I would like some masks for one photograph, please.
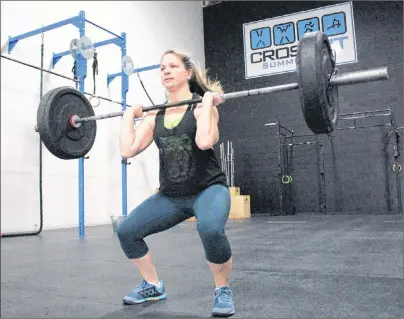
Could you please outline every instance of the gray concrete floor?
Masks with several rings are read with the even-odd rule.
[[[231,283],[236,302],[236,314],[231,318],[403,318],[403,216],[388,215],[350,216],[297,215],[278,217],[255,217],[249,220],[228,222],[227,232],[233,248],[234,266]],[[194,222],[186,222],[165,232],[147,238],[160,278],[165,281],[168,297],[165,301],[132,306],[123,306],[121,302],[123,295],[138,284],[140,277],[133,265],[125,259],[111,225],[86,228],[86,238],[80,241],[76,229],[45,231],[38,236],[1,239],[1,318],[110,318],[114,317],[151,318],[195,318],[210,317],[213,288],[212,279],[204,259],[203,251]]]

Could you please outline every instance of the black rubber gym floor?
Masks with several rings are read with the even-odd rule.
[[[236,314],[231,318],[403,318],[403,215],[341,216],[308,215],[273,217],[255,217],[249,220],[227,222],[227,232],[233,248],[234,265],[231,283],[236,303]],[[204,259],[203,249],[194,222],[185,222],[167,231],[147,238],[160,278],[164,280],[168,295],[168,300],[134,306],[122,306],[121,300],[125,293],[135,287],[140,279],[139,273],[123,254],[116,236],[112,231],[111,225],[86,228],[86,239],[79,241],[76,229],[44,231],[38,236],[1,239],[1,318],[28,318],[115,318],[120,317],[143,318],[195,318],[210,317],[213,289],[212,278]]]

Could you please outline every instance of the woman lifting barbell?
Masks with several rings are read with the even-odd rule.
[[[129,304],[141,303],[150,300],[166,299],[166,292],[163,281],[159,279],[152,261],[152,257],[144,240],[147,236],[167,230],[191,217],[196,216],[197,229],[203,245],[207,262],[212,273],[215,286],[213,297],[212,316],[232,316],[235,312],[233,297],[229,284],[232,262],[231,248],[224,229],[230,212],[230,195],[225,176],[214,154],[213,146],[219,139],[218,124],[219,116],[216,108],[222,101],[219,94],[223,92],[219,82],[212,82],[206,77],[206,73],[196,66],[189,56],[179,51],[169,50],[164,53],[161,60],[161,81],[167,92],[168,103],[202,97],[202,103],[197,105],[192,104],[148,112],[138,127],[134,128],[134,118],[143,118],[142,105],[128,107],[123,115],[120,132],[120,148],[122,157],[127,158],[135,156],[144,150],[154,141],[159,149],[160,165],[160,185],[159,192],[151,196],[133,210],[117,227],[117,234],[124,253],[138,268],[143,279],[137,287],[123,298],[124,303]]]

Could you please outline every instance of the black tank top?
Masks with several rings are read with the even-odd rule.
[[[227,187],[226,177],[217,160],[213,149],[201,150],[196,144],[195,139],[197,126],[194,114],[195,105],[189,105],[179,124],[170,130],[164,126],[164,120],[165,110],[159,110],[155,119],[154,140],[159,150],[160,174],[160,192],[168,196],[185,196],[194,195],[215,184],[221,184]],[[193,99],[198,98],[194,93]]]

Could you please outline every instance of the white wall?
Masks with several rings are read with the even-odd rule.
[[[127,53],[138,67],[158,64],[162,51],[171,48],[179,48],[191,53],[194,59],[204,66],[204,50],[202,8],[200,2],[148,1],[113,2],[85,1],[56,1],[50,2],[28,1],[1,2],[1,45],[5,43],[9,36],[14,36],[78,15],[80,10],[84,10],[88,19],[118,34],[127,32]],[[39,229],[39,136],[34,130],[39,99],[40,71],[4,59],[1,59],[1,219],[2,233]],[[109,215],[121,215],[121,167],[118,141],[120,117],[97,121],[98,129],[96,141],[85,163],[85,226],[110,223]],[[71,227],[78,227],[78,160],[65,161],[57,158],[44,149],[43,171],[44,229]],[[153,193],[158,184],[158,155],[154,143],[148,150],[130,161],[128,168],[128,213],[138,204]],[[99,72],[96,81],[98,94],[119,101],[121,97],[121,78],[116,78],[108,89],[106,85],[107,73],[115,73],[120,71],[120,48],[114,45],[98,48]],[[45,33],[45,67],[49,69],[52,53],[68,50],[71,39],[79,37],[78,29],[71,24]],[[39,66],[41,37],[37,35],[20,41],[9,56]],[[159,81],[159,70],[152,70],[140,74],[146,88],[155,103],[164,102],[164,91]],[[128,104],[141,103],[151,105],[135,74],[129,80]],[[52,88],[64,85],[74,86],[72,82],[45,73],[44,93]],[[94,43],[113,37],[87,23],[86,34]],[[53,71],[70,76],[74,60],[70,55],[60,60]],[[95,110],[96,114],[120,111],[120,105],[103,101]],[[85,91],[93,91],[91,60],[89,60]]]

